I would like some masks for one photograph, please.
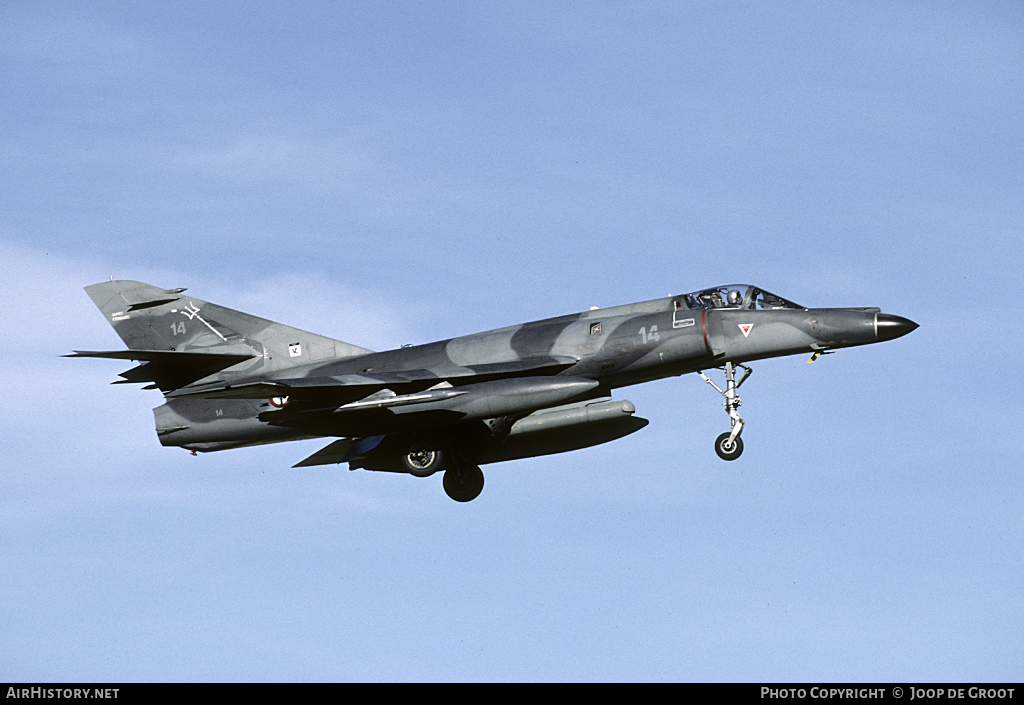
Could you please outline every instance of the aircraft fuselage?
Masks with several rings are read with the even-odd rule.
[[[108,282],[86,288],[130,350],[78,353],[74,356],[138,360],[143,364],[122,374],[125,382],[151,382],[165,393],[166,403],[154,410],[160,443],[200,452],[312,437],[340,438],[299,465],[350,462],[350,466],[427,475],[444,469],[446,492],[462,502],[479,495],[483,480],[477,464],[573,450],[607,442],[645,427],[631,402],[611,400],[612,389],[695,372],[724,396],[732,428],[715,441],[718,456],[731,461],[742,453],[740,401],[736,391],[751,373],[745,363],[784,355],[809,354],[812,360],[832,350],[890,340],[913,331],[917,324],[874,308],[805,308],[754,286],[734,285],[543,320],[379,353],[185,296],[184,289],[163,290],[140,282]],[[703,373],[712,368],[724,369],[725,390]],[[735,367],[746,370],[737,381]]]

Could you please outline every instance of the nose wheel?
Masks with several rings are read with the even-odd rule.
[[[718,456],[725,460],[734,460],[740,456],[743,450],[743,445],[740,435],[744,426],[744,422],[737,410],[742,403],[736,391],[751,374],[753,370],[745,365],[728,362],[724,368],[726,387],[724,391],[720,388],[702,371],[698,373],[703,379],[725,397],[724,406],[730,418],[731,431],[722,434],[715,440],[715,450]],[[744,373],[738,382],[735,378],[735,366],[743,368]]]
[[[737,437],[733,439],[731,432],[725,432],[718,437],[715,442],[715,450],[718,456],[725,460],[733,460],[739,457],[743,450],[743,442],[741,438]]]

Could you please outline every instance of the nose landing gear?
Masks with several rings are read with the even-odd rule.
[[[731,431],[722,434],[715,440],[715,450],[719,457],[725,460],[734,460],[740,456],[743,450],[743,444],[740,436],[744,422],[737,410],[742,403],[736,391],[752,373],[752,369],[742,364],[727,362],[724,368],[726,387],[724,391],[720,388],[702,371],[697,372],[703,379],[725,397],[725,409],[730,417]],[[743,368],[744,373],[737,383],[735,379],[735,366]]]
[[[740,437],[732,438],[732,432],[725,432],[718,437],[715,442],[715,450],[719,457],[725,460],[733,460],[739,457],[743,450],[743,441]]]

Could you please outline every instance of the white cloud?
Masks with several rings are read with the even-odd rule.
[[[0,54],[12,59],[48,62],[61,65],[120,72],[125,71],[130,63],[129,59],[137,59],[147,48],[148,43],[143,36],[106,22],[78,17],[72,12],[47,12],[43,10],[30,13],[5,17],[0,34]]]

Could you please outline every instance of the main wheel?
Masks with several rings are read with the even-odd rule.
[[[409,473],[421,477],[427,477],[444,468],[445,459],[444,452],[424,443],[416,443],[402,457],[403,465]]]
[[[468,502],[480,495],[484,485],[484,475],[478,466],[463,460],[457,460],[443,475],[443,487],[448,496],[457,502]]]
[[[719,457],[729,461],[734,460],[742,454],[743,448],[743,443],[742,439],[738,437],[730,444],[729,439],[731,433],[727,432],[720,435],[715,442],[715,450]]]

